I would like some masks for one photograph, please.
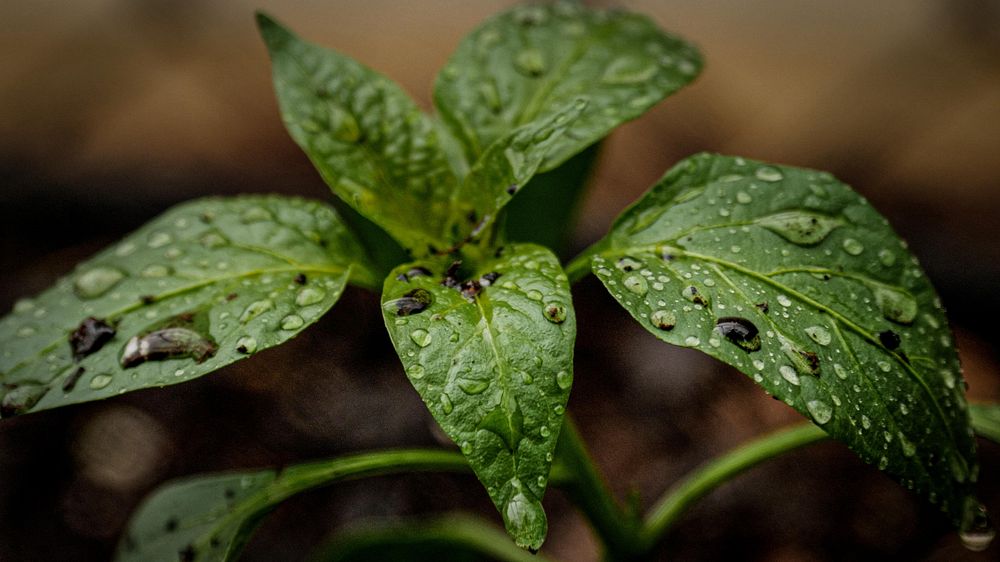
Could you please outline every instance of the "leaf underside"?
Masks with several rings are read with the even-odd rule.
[[[185,382],[290,339],[329,310],[338,299],[355,264],[364,261],[361,249],[329,206],[304,199],[274,196],[199,199],[173,208],[118,243],[78,266],[75,271],[35,298],[18,300],[11,314],[0,320],[2,403],[5,416],[111,397],[131,390]],[[361,277],[371,276],[361,269]]]
[[[383,293],[383,309],[386,325],[408,377],[443,430],[456,442],[502,515],[509,533],[521,547],[538,548],[545,536],[546,522],[540,501],[545,491],[554,450],[572,381],[572,363],[575,321],[567,280],[556,258],[546,249],[531,245],[505,246],[501,256],[484,263],[460,286],[449,287],[463,280],[446,276],[447,261],[423,261],[399,267],[386,281]]]
[[[701,350],[752,377],[766,391],[790,405],[861,456],[940,507],[957,523],[974,502],[971,497],[978,469],[957,353],[941,303],[917,262],[884,219],[864,199],[826,173],[702,153],[679,163],[618,219],[592,259],[593,271],[615,298],[646,329],[665,342]]]
[[[474,162],[493,142],[520,126],[533,121],[546,119],[579,97],[585,96],[590,104],[546,156],[540,170],[547,171],[609,134],[616,126],[637,117],[670,94],[689,83],[701,70],[701,58],[694,46],[660,29],[647,17],[618,10],[592,10],[568,1],[551,4],[522,6],[492,17],[463,40],[435,81],[434,102],[444,121],[465,146],[468,160]]]

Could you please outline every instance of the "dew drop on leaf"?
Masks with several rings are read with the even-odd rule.
[[[427,331],[423,329],[417,329],[410,332],[410,337],[413,342],[421,348],[426,347],[432,342],[432,335]]]
[[[471,395],[478,395],[485,391],[489,385],[489,381],[468,379],[460,379],[457,383],[460,389],[465,393]]]
[[[29,410],[48,392],[49,388],[47,385],[30,384],[23,384],[8,391],[0,402],[0,417],[4,418],[14,416],[25,412]]]
[[[74,292],[80,297],[86,299],[90,299],[99,297],[116,285],[126,276],[121,270],[110,267],[96,267],[81,274],[74,280]]]
[[[245,354],[252,354],[257,350],[258,344],[256,338],[249,336],[241,336],[236,343],[236,348],[238,352]]]
[[[812,246],[820,243],[835,229],[842,225],[841,221],[822,215],[804,211],[788,211],[760,218],[755,222],[760,226],[777,234],[788,241],[801,246]]]
[[[811,400],[806,403],[807,409],[815,422],[822,425],[830,421],[833,414],[833,407],[826,403],[820,400]]]
[[[653,311],[650,315],[650,322],[658,329],[666,331],[674,328],[676,324],[676,315],[670,311],[661,309]]]
[[[779,169],[767,166],[764,166],[757,168],[754,174],[757,179],[768,182],[776,182],[783,179],[783,175]]]
[[[542,53],[536,49],[530,48],[521,51],[516,55],[514,63],[516,69],[521,73],[529,77],[539,77],[546,71],[546,64]]]
[[[648,290],[648,285],[646,280],[640,275],[633,274],[625,277],[623,283],[626,289],[637,295],[641,296],[646,294]]]
[[[326,297],[326,292],[322,289],[315,287],[305,287],[298,292],[295,301],[298,306],[307,306],[321,302]]]
[[[779,369],[779,373],[785,380],[794,385],[799,385],[800,381],[795,368],[791,366],[787,365],[782,365]]]
[[[857,256],[864,252],[864,245],[859,241],[853,238],[847,238],[843,240],[842,245],[844,251],[853,256]]]
[[[960,529],[959,536],[964,547],[972,551],[979,552],[986,550],[995,538],[996,531],[991,522],[985,507],[970,497],[966,505],[966,509]]]
[[[451,413],[453,410],[453,403],[450,397],[447,393],[442,393],[440,396],[440,401],[442,410],[446,415]]]
[[[551,302],[544,305],[543,312],[545,319],[553,323],[560,324],[566,320],[567,314],[566,308],[563,304],[555,302]]]
[[[820,345],[825,346],[829,345],[832,340],[831,333],[825,328],[821,326],[810,326],[805,329],[806,334],[815,342]]]
[[[254,301],[246,307],[240,317],[240,322],[246,323],[256,318],[262,314],[273,308],[274,304],[270,299],[264,299],[262,300]]]
[[[916,317],[918,309],[917,303],[915,299],[902,291],[882,285],[877,285],[872,288],[877,304],[884,317],[891,321],[901,324],[907,325],[912,323]]]
[[[89,386],[91,389],[98,390],[102,389],[106,387],[112,382],[113,378],[110,374],[100,373],[95,375],[90,379]]]
[[[568,390],[572,386],[573,377],[570,372],[565,370],[560,370],[556,375],[556,383],[559,388],[564,390]]]
[[[165,277],[171,273],[170,268],[161,264],[150,264],[142,270],[140,274],[144,277],[153,278]]]
[[[302,317],[295,314],[291,314],[284,317],[280,323],[281,329],[286,330],[295,330],[300,328],[304,325],[304,321]]]

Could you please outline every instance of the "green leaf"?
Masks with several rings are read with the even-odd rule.
[[[970,411],[972,423],[976,432],[981,436],[1000,444],[1000,404],[994,403],[988,404],[974,404],[970,405]]]
[[[519,546],[538,549],[544,539],[547,524],[540,502],[547,485],[552,457],[571,385],[575,319],[567,281],[556,258],[548,250],[531,244],[504,247],[502,255],[482,264],[463,282],[453,270],[449,275],[447,261],[422,261],[397,268],[384,284],[383,311],[388,330],[410,380],[444,431],[457,443],[503,517],[507,529]]]
[[[700,72],[701,58],[693,46],[661,30],[646,17],[617,10],[591,10],[567,1],[549,5],[522,6],[493,17],[464,39],[436,80],[433,100],[444,121],[465,145],[469,162],[473,162],[498,139],[524,124],[547,118],[580,96],[588,97],[590,105],[546,157],[540,171],[551,170],[576,153],[606,136],[615,127],[642,114],[661,100],[690,82]]]
[[[36,298],[16,302],[13,313],[0,320],[2,409],[5,416],[111,397],[128,391],[188,381],[292,338],[333,306],[352,274],[361,285],[371,286],[371,274],[363,267],[363,251],[329,206],[303,199],[272,196],[203,199],[179,205],[86,262]]]
[[[452,221],[450,229],[453,247],[459,246],[493,224],[499,212],[534,175],[548,153],[559,144],[560,140],[587,106],[586,98],[579,98],[567,106],[547,117],[524,125],[505,137],[492,144],[473,166],[453,198]]]
[[[435,470],[459,471],[468,468],[463,459],[455,453],[429,450],[398,450],[354,455],[337,459],[290,466],[278,471],[269,469],[190,478],[166,484],[144,501],[132,518],[120,542],[116,559],[122,562],[137,561],[182,560],[186,562],[218,562],[235,560],[252,533],[266,514],[289,497],[309,489],[343,480],[404,471]]]
[[[457,180],[435,125],[396,84],[348,57],[303,41],[266,15],[258,14],[258,26],[271,55],[275,90],[285,124],[292,138],[303,149],[334,193],[409,248],[421,253],[439,241],[447,223],[452,195],[457,187]]]
[[[978,469],[957,353],[944,311],[927,277],[885,220],[865,200],[827,173],[702,153],[684,161],[668,172],[646,195],[622,214],[592,257],[593,270],[611,293],[647,330],[665,342],[698,349],[733,366],[849,446],[863,458],[940,506],[956,523],[976,505],[971,496]]]

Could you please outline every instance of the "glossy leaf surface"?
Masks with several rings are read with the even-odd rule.
[[[371,286],[362,250],[329,206],[303,199],[273,196],[199,199],[173,208],[118,243],[78,266],[75,271],[35,298],[19,300],[11,314],[0,320],[2,403],[4,416],[110,397],[132,390],[187,381],[290,339],[329,310],[338,299],[352,272],[359,283]]]
[[[442,428],[459,446],[503,517],[508,531],[520,546],[538,549],[546,533],[546,520],[541,504],[572,381],[572,366],[575,320],[568,283],[556,258],[546,249],[531,245],[512,245],[504,248],[501,256],[483,263],[476,271],[457,272],[444,261],[423,261],[400,267],[386,280],[383,296],[383,312],[388,330],[409,378]]]
[[[975,503],[971,496],[978,469],[957,354],[943,309],[926,275],[884,218],[852,190],[826,173],[703,153],[676,165],[639,201],[622,214],[593,256],[592,269],[612,294],[650,333],[671,344],[695,348],[734,366],[872,463],[941,507],[957,524]]]
[[[578,97],[587,96],[589,104],[583,113],[547,156],[541,171],[553,169],[565,160],[607,135],[613,128],[642,114],[655,104],[691,81],[701,69],[701,58],[693,46],[659,28],[646,17],[617,10],[590,10],[572,2],[518,7],[490,19],[464,39],[435,82],[435,104],[445,122],[466,146],[468,161],[475,161],[492,143],[516,128],[533,121],[547,119]]]
[[[364,454],[291,466],[279,472],[271,469],[195,477],[166,484],[147,498],[134,515],[119,544],[117,561],[181,560],[187,562],[221,562],[235,560],[256,526],[270,510],[293,495],[320,486],[352,478],[397,472],[428,470],[468,470],[464,461],[458,454],[442,451],[399,450]]]
[[[447,224],[451,199],[458,182],[434,125],[398,85],[352,59],[334,51],[303,41],[266,15],[258,14],[258,25],[271,55],[275,90],[286,127],[294,140],[305,152],[334,193],[365,216],[386,230],[403,245],[424,254],[429,245],[437,244]]]

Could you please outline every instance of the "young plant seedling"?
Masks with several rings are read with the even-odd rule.
[[[457,450],[378,451],[283,468],[197,477],[163,487],[139,509],[120,542],[119,560],[234,560],[263,514],[293,494],[344,479],[417,470],[470,471],[480,480],[516,545],[537,552],[548,531],[542,500],[550,484],[563,487],[588,517],[611,559],[647,559],[686,506],[741,470],[793,448],[831,436],[941,510],[972,548],[985,548],[994,533],[974,492],[978,473],[974,429],[992,440],[1000,436],[998,406],[967,407],[958,357],[941,301],[906,245],[867,201],[827,173],[714,154],[698,154],[680,162],[616,220],[609,234],[564,267],[547,244],[562,239],[599,142],[619,125],[638,116],[697,77],[702,63],[696,48],[638,15],[560,3],[519,7],[488,20],[462,42],[433,85],[436,115],[426,114],[393,82],[344,55],[304,41],[265,14],[257,20],[272,61],[275,91],[286,128],[351,215],[377,225],[353,230],[329,204],[282,196],[211,198],[181,204],[89,260],[43,294],[20,300],[0,323],[3,418],[131,392],[188,381],[291,339],[331,309],[348,283],[381,293],[381,313],[406,375]],[[654,506],[645,520],[626,514],[608,493],[565,411],[573,381],[576,322],[570,285],[591,273],[649,333],[669,344],[697,349],[733,367],[813,422],[750,443],[694,474]],[[455,519],[405,532],[353,538],[352,548],[418,544],[424,539],[512,561],[529,556],[471,520]],[[404,260],[381,248],[387,235],[407,252]],[[539,205],[509,204],[528,196]]]

